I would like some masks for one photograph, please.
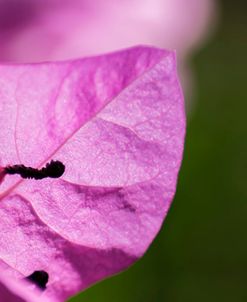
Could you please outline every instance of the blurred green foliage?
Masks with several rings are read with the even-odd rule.
[[[179,179],[176,197],[163,227],[160,233],[145,256],[126,272],[97,284],[69,301],[72,302],[108,302],[112,301],[123,302],[188,302],[212,302],[216,301],[235,302],[247,301],[247,242],[246,238],[247,222],[247,183],[246,179],[247,163],[247,81],[245,74],[247,65],[247,37],[246,33],[247,23],[247,1],[230,1],[222,0],[220,22],[217,32],[206,46],[193,59],[193,66],[197,82],[197,98],[193,114],[188,122],[188,126],[184,159]]]

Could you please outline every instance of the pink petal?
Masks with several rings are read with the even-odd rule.
[[[109,0],[44,0],[40,1],[34,0],[0,0],[0,60],[25,62],[63,59],[79,57],[86,55],[98,54],[139,44],[147,44],[174,49],[178,51],[179,56],[184,56],[192,48],[202,41],[214,23],[216,8],[215,0],[127,0],[123,1]]]
[[[30,290],[29,285],[20,280],[16,280],[7,276],[6,276],[2,273],[0,273],[0,295],[1,301],[8,302],[51,302],[51,300],[41,296],[39,292],[37,291]]]
[[[24,180],[17,176],[6,176],[1,185],[1,201],[0,212],[1,220],[0,257],[7,264],[1,268],[7,275],[19,274],[27,276],[36,270],[45,270],[49,275],[49,282],[42,296],[62,301],[79,291],[102,279],[126,268],[143,255],[159,230],[168,210],[176,189],[177,176],[182,157],[185,129],[185,122],[183,98],[177,76],[175,54],[169,51],[143,47],[138,47],[108,55],[68,62],[27,65],[0,65],[0,104],[1,108],[0,135],[1,146],[0,151],[1,166],[23,163],[27,166],[40,167],[52,159],[60,160],[67,166],[64,175],[60,179]]]

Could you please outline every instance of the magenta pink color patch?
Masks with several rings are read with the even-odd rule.
[[[175,193],[178,173],[182,158],[185,130],[184,101],[176,70],[176,60],[174,52],[148,47],[135,47],[111,54],[65,62],[18,65],[0,65],[0,164],[3,168],[9,165],[21,164],[39,169],[52,160],[58,160],[65,165],[65,172],[60,178],[24,179],[17,175],[3,175],[0,187],[0,226],[1,230],[0,243],[0,267],[1,279],[0,294],[13,296],[10,301],[38,301],[38,298],[26,298],[29,291],[39,296],[40,301],[62,301],[102,279],[124,270],[143,255],[159,231]],[[49,279],[45,290],[38,294],[20,280],[38,270],[42,270],[48,273]],[[10,278],[11,286],[7,285]]]

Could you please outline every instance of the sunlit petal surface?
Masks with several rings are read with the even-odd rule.
[[[49,274],[49,282],[41,297],[48,297],[56,301],[62,301],[98,281],[106,277],[125,269],[142,256],[158,232],[169,208],[176,189],[177,176],[182,157],[185,129],[184,102],[177,75],[175,53],[169,51],[143,47],[137,47],[111,54],[60,63],[50,63],[19,65],[0,65],[0,144],[0,158],[2,167],[19,163],[37,168],[41,167],[52,159],[61,161],[65,166],[65,173],[58,179],[47,178],[42,180],[22,179],[17,175],[6,175],[3,179],[0,188],[0,226],[1,230],[0,245],[0,271],[7,276],[22,278],[42,269]]]

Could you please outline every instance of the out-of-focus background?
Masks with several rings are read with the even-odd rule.
[[[247,79],[246,75],[247,59],[247,1],[222,0],[219,4],[220,12],[218,26],[214,34],[192,59],[196,82],[196,93],[193,113],[188,120],[187,136],[183,163],[179,178],[176,197],[160,233],[144,257],[126,272],[97,284],[70,301],[77,302],[107,302],[111,301],[124,302],[164,302],[192,302],[247,301],[247,190]]]

